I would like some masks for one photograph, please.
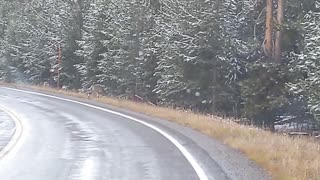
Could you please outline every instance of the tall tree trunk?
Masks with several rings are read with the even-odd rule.
[[[272,39],[273,21],[273,0],[266,0],[266,29],[265,34],[264,47],[264,51],[266,55],[269,59],[270,61],[272,58],[272,49],[273,51]]]
[[[284,19],[284,0],[278,0],[277,18],[277,21],[278,29],[276,33],[275,42],[274,55],[274,59],[277,63],[281,63],[282,55],[282,27]]]

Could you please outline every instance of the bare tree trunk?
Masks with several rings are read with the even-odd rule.
[[[266,0],[266,29],[265,34],[264,47],[264,51],[266,55],[269,59],[269,60],[272,59],[272,51],[273,47],[272,43],[272,39],[273,21],[273,0]]]
[[[276,33],[275,42],[274,55],[274,59],[277,63],[281,63],[282,55],[282,33],[281,26],[283,25],[284,17],[284,0],[278,0],[277,18],[277,21],[278,29]]]

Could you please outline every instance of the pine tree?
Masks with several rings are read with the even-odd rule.
[[[319,105],[320,101],[319,94],[320,76],[319,72],[320,46],[320,23],[319,25],[320,17],[320,12],[310,10],[304,17],[303,25],[304,33],[304,48],[303,52],[299,55],[297,59],[294,59],[291,67],[293,71],[300,71],[303,75],[298,83],[294,83],[290,84],[291,90],[298,97],[306,100],[310,111],[319,122],[320,116],[320,109]]]
[[[12,82],[22,81],[38,85],[49,80],[54,87],[58,81],[73,88],[86,88],[95,83],[103,84],[109,95],[130,97],[135,94],[155,103],[186,108],[208,113],[217,113],[253,119],[258,125],[265,123],[272,128],[273,124],[279,117],[290,116],[307,118],[308,110],[319,120],[318,67],[319,37],[319,5],[317,1],[281,0],[274,1],[230,0],[205,1],[193,0],[163,0],[137,1],[115,0],[79,0],[75,1],[51,0],[12,1],[0,0],[0,80]],[[62,63],[58,63],[58,47],[61,47]],[[277,21],[273,21],[273,16],[277,16]],[[282,63],[274,63],[271,59]]]

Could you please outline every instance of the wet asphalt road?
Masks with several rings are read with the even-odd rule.
[[[145,126],[122,117],[81,105],[70,102],[4,89],[0,89],[0,104],[18,114],[23,126],[23,133],[19,143],[21,144],[14,154],[0,161],[0,180],[77,180],[128,179],[179,179],[183,180],[194,179],[199,179],[195,171],[187,160],[173,144],[157,132]]]
[[[183,153],[170,141],[158,132],[142,124],[124,117],[80,104],[35,94],[0,87],[0,105],[17,114],[23,126],[23,132],[21,138],[12,151],[4,158],[0,159],[0,180],[110,180],[141,180],[145,179],[182,180],[200,179],[194,168]],[[157,123],[147,117],[134,113],[130,115],[137,118],[144,118],[143,120],[161,129],[172,137],[190,153],[204,172],[206,177],[211,180],[239,179],[269,179],[262,171],[240,154],[211,139],[192,130],[162,120],[163,124]]]
[[[5,112],[0,110],[0,151],[6,146],[12,137],[15,132],[15,125],[14,123],[9,116]]]

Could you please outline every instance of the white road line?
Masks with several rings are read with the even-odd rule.
[[[10,118],[14,121],[15,127],[15,131],[14,129],[13,135],[9,142],[8,143],[0,152],[0,160],[2,159],[13,150],[16,145],[19,141],[22,135],[23,129],[22,123],[21,122],[18,117],[18,115],[4,107],[0,106],[0,109],[6,113],[6,114],[10,116]]]
[[[10,88],[5,87],[1,87],[1,88],[15,91],[20,92],[22,92],[37,95],[47,97],[61,100],[78,104],[92,108],[106,112],[120,116],[134,121],[144,125],[154,130],[159,133],[166,138],[180,150],[180,151],[185,157],[194,169],[200,180],[208,180],[208,177],[203,169],[198,162],[188,150],[173,137],[166,132],[159,128],[153,125],[133,117],[114,111],[100,107],[93,105],[73,100],[59,97],[51,95],[29,91]]]

